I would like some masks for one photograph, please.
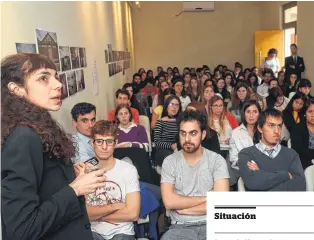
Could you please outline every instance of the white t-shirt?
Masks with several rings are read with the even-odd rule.
[[[139,192],[140,190],[137,169],[132,165],[126,162],[116,159],[115,167],[105,173],[106,179],[104,188],[98,190],[93,194],[88,195],[88,205],[100,205],[123,202],[124,204],[126,201],[126,194],[134,192]],[[135,235],[133,222],[119,222],[119,225],[115,225],[105,222],[93,221],[95,222],[91,222],[91,230],[99,234],[106,239],[111,239],[117,234]]]
[[[185,98],[181,96],[178,98],[180,98],[182,109],[182,111],[185,111],[186,108],[189,103],[191,103],[191,100],[189,96],[186,96]]]
[[[274,58],[270,60],[264,59],[263,64],[262,62],[261,68],[267,68],[272,69],[273,72],[276,78],[278,75],[278,73],[276,73],[278,68],[280,67],[279,60],[278,58]]]

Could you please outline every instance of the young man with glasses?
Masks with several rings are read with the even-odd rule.
[[[161,189],[163,201],[166,208],[170,210],[171,226],[169,230],[163,235],[162,239],[167,240],[178,239],[182,240],[187,239],[201,240],[206,239],[206,193],[210,191],[229,191],[229,175],[226,162],[220,155],[204,148],[200,145],[206,136],[206,130],[207,124],[206,117],[199,112],[191,110],[192,111],[186,111],[179,117],[179,134],[181,150],[167,157],[163,162],[161,176]]]
[[[106,177],[105,186],[99,189],[94,193],[86,196],[86,206],[93,234],[95,240],[129,240],[134,239],[134,227],[133,222],[138,220],[140,209],[140,189],[137,170],[134,166],[126,162],[114,158],[113,154],[116,143],[117,133],[116,127],[111,122],[100,120],[94,126],[91,135],[91,144],[95,152],[95,158],[98,163],[94,168],[106,169]],[[87,166],[81,164],[78,168],[83,172]]]
[[[244,182],[246,189],[250,191],[305,191],[305,178],[299,155],[292,149],[285,147],[280,144],[280,139],[283,123],[282,113],[278,110],[274,109],[268,109],[259,114],[258,123],[258,130],[262,136],[261,141],[254,146],[246,148],[240,151],[238,163],[240,174]]]

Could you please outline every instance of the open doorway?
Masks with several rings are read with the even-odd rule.
[[[282,5],[282,14],[283,18],[282,27],[284,30],[284,52],[285,57],[291,56],[290,55],[290,45],[294,43],[297,44],[297,2],[292,2]]]
[[[296,35],[295,28],[289,28],[287,29],[284,30],[285,47],[284,45],[285,51],[285,57],[286,57],[290,56],[291,52],[290,54],[290,45],[294,43],[296,44]]]

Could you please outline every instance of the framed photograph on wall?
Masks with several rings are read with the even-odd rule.
[[[61,62],[61,71],[66,71],[71,70],[71,58],[70,47],[66,46],[60,46],[59,49],[60,58]]]

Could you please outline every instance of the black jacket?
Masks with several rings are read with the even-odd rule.
[[[304,61],[302,57],[298,56],[297,57],[297,62],[295,63],[292,56],[290,56],[285,58],[285,70],[286,68],[285,75],[286,79],[289,79],[291,73],[296,73],[298,77],[299,81],[301,78],[301,73],[304,72],[305,68]],[[295,68],[290,67],[292,66],[295,66]]]
[[[87,240],[93,239],[87,214],[84,197],[77,197],[74,191],[69,185],[75,178],[74,170],[72,165],[65,165],[57,160],[56,158],[43,152],[43,148],[38,133],[27,127],[16,127],[6,140],[2,154],[1,174],[2,180],[1,192],[2,218],[2,234],[4,240],[31,240],[35,239],[60,240],[70,239]]]
[[[314,159],[314,149],[310,149],[308,148],[309,144],[309,132],[307,127],[305,121],[295,125],[292,130],[290,137],[291,137],[291,147],[299,154],[302,165],[305,170],[307,167],[312,165],[312,164],[311,160]]]
[[[297,124],[294,119],[293,115],[287,112],[288,111],[283,111],[283,121],[285,125],[289,132],[290,134],[292,130],[295,125]],[[299,112],[299,114],[300,122],[304,121],[304,114],[303,114]]]

